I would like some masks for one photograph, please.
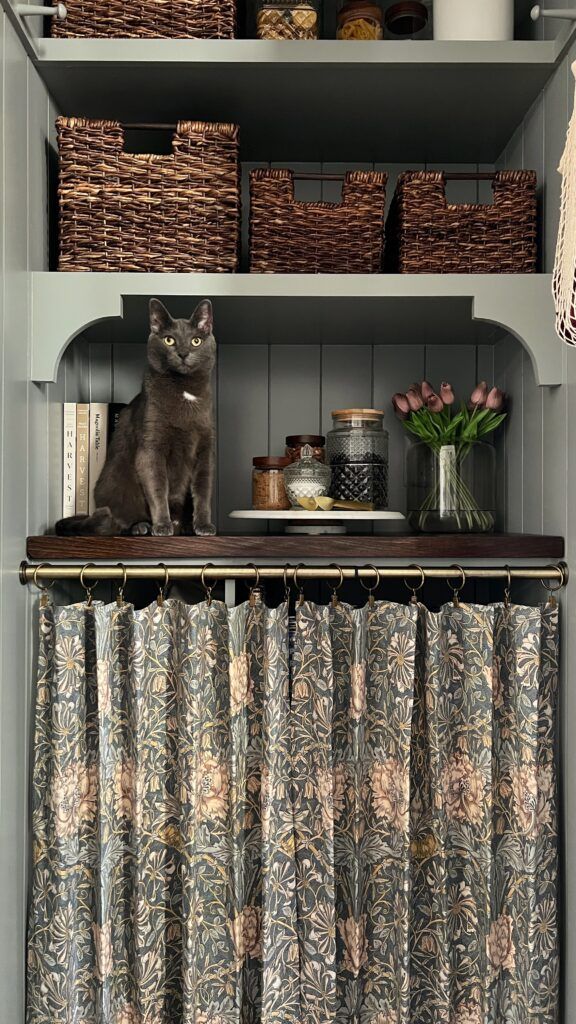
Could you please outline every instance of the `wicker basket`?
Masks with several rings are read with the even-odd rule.
[[[237,127],[230,124],[178,123],[170,155],[129,154],[123,151],[124,135],[119,122],[60,117],[57,122],[60,156],[59,197],[60,231],[60,271],[230,272],[237,269],[240,231],[240,184]]]
[[[233,38],[235,33],[236,11],[236,0],[66,0],[67,16],[63,22],[53,17],[51,30],[53,36],[64,37],[164,38]]]
[[[250,212],[250,271],[265,273],[378,273],[382,265],[385,207],[386,174],[373,172],[348,172],[345,176],[341,203],[295,201],[294,192],[294,173],[285,169],[260,169],[250,172],[251,207]]]
[[[405,172],[399,177],[386,228],[386,269],[406,273],[535,273],[537,256],[536,239],[536,175],[533,171],[498,171],[493,177],[494,204],[490,205],[470,204],[450,205],[446,198],[446,177],[442,172],[431,171]],[[453,177],[476,179],[483,175],[453,175]]]

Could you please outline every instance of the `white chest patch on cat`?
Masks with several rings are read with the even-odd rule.
[[[186,401],[193,402],[197,401],[197,396],[191,394],[185,391],[184,390],[183,395],[183,396]]]

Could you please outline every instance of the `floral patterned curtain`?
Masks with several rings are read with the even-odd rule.
[[[28,964],[28,1024],[525,1024],[557,1021],[558,979],[555,739],[558,627],[556,608],[450,605],[433,614],[421,606],[380,603],[364,607],[304,605],[298,609],[293,648],[289,648],[288,610],[249,603],[230,609],[218,601],[191,606],[170,599],[137,612],[131,605],[42,607],[33,776],[33,855]]]

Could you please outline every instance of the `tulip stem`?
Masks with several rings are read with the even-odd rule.
[[[416,524],[420,530],[426,531],[429,519],[450,518],[456,521],[458,532],[488,532],[494,528],[494,518],[491,513],[480,509],[476,500],[461,476],[461,467],[474,445],[468,444],[449,446],[431,444],[429,446],[436,456],[437,466],[434,485],[417,513]],[[453,447],[454,456],[441,463],[440,454],[442,448]],[[446,507],[446,500],[453,507]]]

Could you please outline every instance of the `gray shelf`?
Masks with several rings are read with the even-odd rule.
[[[494,163],[553,71],[567,40],[565,32],[554,41],[520,41],[496,43],[413,41],[358,42],[329,40],[281,42],[250,40],[119,40],[98,39],[37,40],[36,66],[62,113],[134,121],[170,122],[180,118],[234,121],[241,126],[242,158],[253,161],[308,161],[423,162]]]
[[[418,343],[493,344],[504,330],[518,338],[532,358],[536,380],[542,385],[558,385],[562,379],[562,344],[555,334],[550,275],[387,275],[125,274],[40,272],[31,274],[32,359],[31,378],[36,381],[56,381],[60,359],[70,342],[88,327],[103,326],[91,332],[91,340],[108,340],[105,321],[125,317],[129,326],[134,323],[134,337],[142,340],[142,323],[146,321],[146,302],[151,295],[167,300],[173,315],[188,315],[196,301],[207,295],[214,301],[219,343],[293,344],[328,341],[333,344],[377,343],[398,345]]]

